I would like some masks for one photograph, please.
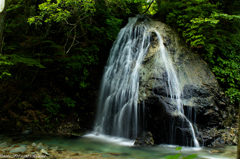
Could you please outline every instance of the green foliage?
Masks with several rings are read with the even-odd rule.
[[[25,64],[29,66],[35,66],[41,68],[46,68],[38,61],[40,60],[28,58],[19,56],[14,54],[10,55],[9,56],[10,59],[8,60],[14,64],[21,63]]]
[[[57,98],[53,98],[52,100],[52,97],[48,95],[45,95],[44,100],[43,98],[42,106],[45,107],[45,108],[50,115],[48,119],[45,121],[49,121],[49,119],[53,116],[59,115],[57,114],[62,110],[60,109],[64,107],[63,106],[71,107],[74,108],[76,104],[76,101],[72,100],[70,97],[66,97],[62,99]],[[59,116],[63,117],[66,115],[62,114]]]
[[[209,64],[215,74],[221,85],[225,89],[225,93],[230,97],[232,103],[239,101],[240,90],[239,71],[239,67],[240,63],[238,53],[240,51],[239,34],[239,22],[240,16],[222,12],[219,8],[230,7],[228,6],[224,6],[219,2],[211,3],[207,0],[183,0],[181,1],[175,0],[172,2],[168,2],[166,1],[159,6],[159,9],[165,6],[172,6],[165,9],[164,14],[168,13],[166,20],[167,24],[176,28],[185,40],[191,47],[199,52]]]
[[[179,151],[179,153],[175,155],[170,155],[165,157],[165,159],[179,159],[182,155],[182,158],[180,159],[192,159],[197,158],[197,154],[194,154],[184,157],[181,150],[183,148],[181,147],[177,147],[174,149]]]
[[[63,98],[64,103],[69,107],[75,107],[76,101],[72,100],[70,97],[65,97],[67,98]]]
[[[175,25],[178,26],[178,30],[186,40],[186,42],[189,42],[192,47],[204,46],[210,55],[212,55],[215,48],[215,44],[212,44],[213,40],[211,37],[215,34],[214,30],[216,26],[216,25],[219,21],[212,16],[212,12],[217,11],[217,8],[218,4],[213,4],[213,5],[206,0],[182,0],[184,1],[174,3],[173,8],[174,6],[174,8],[173,12],[168,14],[167,19],[167,23],[171,25]]]
[[[2,77],[6,75],[10,76],[11,75],[7,69],[4,67],[7,65],[14,65],[14,63],[12,63],[12,62],[8,60],[8,56],[0,54],[0,79],[4,78]]]
[[[13,65],[17,65],[19,63],[25,64],[29,66],[35,66],[41,68],[46,68],[41,64],[40,64],[39,60],[27,58],[19,56],[14,54],[10,55],[1,55],[0,53],[0,78],[3,78],[4,75],[6,75],[10,76],[12,74],[8,71],[8,67],[6,66]]]
[[[49,112],[51,116],[53,115],[57,115],[57,114],[59,111],[61,107],[57,102],[60,100],[58,99],[53,99],[53,101],[49,95],[46,95],[43,101],[42,107],[43,106],[44,106],[48,112]]]
[[[121,24],[123,20],[121,19],[119,19],[115,17],[112,16],[108,19],[106,19],[106,24],[110,27],[106,28],[106,33],[108,37],[108,39],[114,41],[117,36],[120,29],[119,27]]]
[[[75,13],[80,10],[82,10],[82,12],[86,14],[88,12],[92,14],[96,11],[95,6],[95,2],[92,0],[85,0],[81,1],[73,0],[58,0],[55,3],[50,0],[47,0],[47,2],[45,2],[39,5],[40,15],[32,17],[31,16],[28,20],[28,23],[38,25],[42,25],[43,20],[45,23],[58,22],[67,21],[69,17]],[[77,17],[80,18],[80,17],[81,16]]]
[[[98,47],[96,45],[92,45],[92,47],[86,48],[77,48],[74,50],[78,50],[82,53],[81,54],[77,54],[66,58],[62,58],[57,61],[61,62],[61,67],[66,70],[69,70],[67,74],[68,78],[66,81],[67,82],[69,86],[73,87],[77,82],[79,86],[79,88],[86,88],[89,84],[87,81],[89,75],[88,66],[97,64],[97,60],[98,60],[97,56],[97,52],[99,51]]]

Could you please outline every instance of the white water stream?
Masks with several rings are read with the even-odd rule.
[[[158,52],[161,56],[164,62],[164,63],[168,78],[168,89],[170,93],[170,96],[171,100],[175,100],[176,102],[177,110],[176,115],[179,115],[182,119],[187,121],[191,130],[192,135],[195,147],[199,147],[199,144],[196,138],[194,130],[192,124],[186,117],[184,114],[183,105],[181,98],[181,94],[182,95],[178,80],[176,73],[172,64],[171,58],[169,57],[168,56],[168,52],[166,48],[163,43],[163,40],[160,34],[154,29],[153,29],[156,34],[158,38],[159,46],[160,50]]]
[[[95,123],[94,132],[102,134],[127,138],[134,139],[138,136],[141,131],[142,125],[140,117],[140,112],[142,112],[138,104],[139,74],[139,70],[143,60],[147,53],[150,45],[151,33],[153,32],[157,35],[159,46],[158,56],[163,59],[168,79],[168,88],[170,97],[176,104],[176,111],[175,115],[177,115],[187,122],[188,122],[191,132],[195,147],[199,147],[192,124],[189,120],[185,117],[181,97],[181,88],[180,90],[178,79],[170,57],[166,48],[163,44],[163,40],[160,34],[153,28],[149,28],[147,24],[137,22],[138,18],[131,18],[128,23],[120,32],[112,47],[108,61],[104,71],[101,87],[97,118]]]
[[[134,26],[137,21],[137,18],[131,18],[127,26],[122,29],[112,47],[105,71],[103,76],[100,94],[100,100],[98,106],[98,113],[94,130],[99,133],[104,134],[129,138],[136,138],[139,132],[138,111],[138,102],[139,74],[139,70],[141,63],[145,56],[148,50],[150,43],[150,35],[146,34],[147,27],[143,25]]]

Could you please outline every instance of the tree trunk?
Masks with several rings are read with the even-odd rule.
[[[237,151],[237,159],[240,159],[240,102],[239,104],[239,112],[238,125],[239,123],[238,128],[238,138]]]
[[[3,34],[4,24],[6,13],[7,0],[0,0],[0,54],[2,54],[3,40]]]

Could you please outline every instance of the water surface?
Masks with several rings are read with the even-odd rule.
[[[62,149],[71,151],[84,153],[89,154],[99,153],[105,158],[111,158],[111,156],[121,159],[161,159],[168,155],[174,155],[178,153],[175,149],[176,145],[159,145],[152,147],[133,147],[134,141],[132,140],[116,137],[111,137],[104,135],[88,134],[82,137],[70,137],[49,135],[37,134],[31,134],[27,136],[21,136],[14,134],[10,134],[8,135],[4,134],[0,134],[0,143],[4,142],[8,142],[12,144],[28,145],[34,142],[37,144],[42,143],[51,147],[58,147]],[[237,148],[236,146],[228,146],[220,148],[208,148],[204,147],[198,148],[187,147],[183,147],[182,151],[185,156],[192,154],[198,154],[198,159],[232,159],[236,158],[236,154]]]

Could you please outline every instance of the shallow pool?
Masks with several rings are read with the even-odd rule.
[[[38,144],[38,143],[42,142],[46,145],[54,147],[55,146],[60,147],[65,150],[84,153],[89,154],[97,153],[102,155],[102,157],[110,158],[113,154],[115,158],[134,159],[159,159],[163,158],[168,155],[174,155],[178,153],[175,149],[178,145],[159,145],[152,147],[134,147],[133,145],[134,141],[127,139],[115,137],[111,137],[104,135],[88,134],[82,137],[72,137],[72,138],[61,136],[48,135],[38,134],[31,134],[27,136],[18,135],[14,134],[0,134],[0,141],[1,143],[6,141],[12,144],[23,144],[27,145],[34,142]],[[186,147],[182,147],[182,152],[184,156],[192,154],[198,154],[199,159],[236,159],[237,146],[228,146],[220,148],[210,148],[202,147],[198,148]]]

